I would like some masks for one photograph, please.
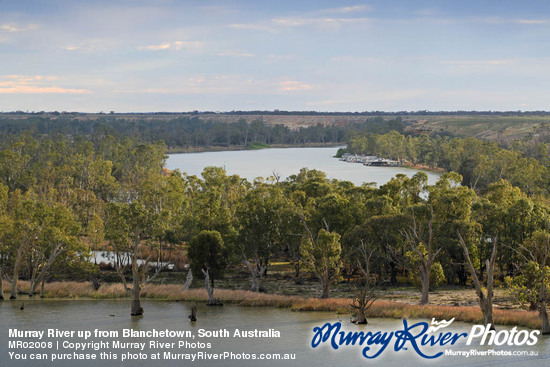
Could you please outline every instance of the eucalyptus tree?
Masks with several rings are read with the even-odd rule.
[[[259,291],[259,281],[269,267],[269,262],[271,258],[282,251],[285,239],[285,234],[288,230],[286,217],[293,214],[287,207],[283,192],[278,186],[261,183],[257,183],[255,187],[246,194],[240,202],[236,214],[237,221],[239,225],[239,233],[236,246],[236,251],[247,270],[253,276],[251,291]]]
[[[434,229],[433,222],[434,220],[433,207],[429,205],[418,205],[410,208],[412,223],[402,229],[402,233],[405,239],[404,244],[407,252],[401,258],[400,263],[407,268],[410,273],[414,274],[420,279],[421,285],[421,297],[420,304],[425,305],[429,303],[429,295],[432,267],[443,247],[436,246],[434,239]]]
[[[36,292],[39,285],[43,288],[46,278],[50,276],[54,266],[62,260],[65,261],[71,255],[78,251],[86,253],[87,252],[82,243],[80,237],[80,225],[73,213],[65,207],[58,204],[50,205],[52,204],[39,202],[34,204],[33,212],[33,218],[36,237],[32,247],[28,251],[27,257],[29,258],[30,281],[29,294],[31,296]]]
[[[235,225],[235,218],[238,205],[240,199],[249,190],[250,186],[249,182],[245,179],[240,178],[238,175],[227,175],[225,170],[220,167],[206,167],[202,173],[202,179],[192,179],[190,191],[190,201],[188,223],[192,227],[195,234],[203,230],[214,230],[220,233],[225,242],[232,244],[236,238],[237,232]]]
[[[340,256],[341,252],[340,235],[335,232],[329,232],[325,229],[321,229],[315,235],[309,231],[303,239],[301,247],[301,252],[305,267],[319,277],[321,281],[322,293],[321,298],[330,298],[330,288],[331,282],[338,279],[340,274],[341,262]]]
[[[506,282],[512,294],[520,304],[524,308],[538,311],[541,322],[541,326],[542,334],[550,334],[550,325],[547,308],[547,304],[550,300],[550,235],[547,224],[545,230],[538,230],[531,235],[517,250],[522,260],[519,264],[519,271],[515,276],[506,278]]]
[[[487,273],[485,288],[483,285],[482,279],[480,280],[475,270],[474,264],[470,255],[469,247],[460,233],[461,232],[456,232],[459,238],[459,242],[463,250],[466,261],[476,292],[483,316],[483,322],[485,326],[489,326],[494,331],[493,312],[493,305],[492,301],[494,295],[493,291],[494,285],[494,272],[498,249],[498,235],[488,240],[492,245],[492,251],[490,257],[485,261]]]
[[[460,230],[463,235],[467,237],[474,235],[479,226],[472,218],[472,205],[478,198],[473,190],[460,184],[463,180],[462,176],[454,172],[444,173],[434,185],[428,187],[429,195],[427,199],[427,204],[431,209],[433,218],[432,221],[433,242],[431,246],[436,250],[441,249],[437,260],[445,264],[444,272],[446,277],[450,282],[457,278],[462,283],[466,283],[466,270],[464,267],[464,256],[456,235],[456,231]]]
[[[397,271],[402,254],[402,250],[405,239],[402,232],[403,229],[410,225],[411,221],[410,216],[402,214],[388,214],[386,215],[379,215],[373,216],[367,219],[364,225],[370,236],[372,242],[376,245],[379,250],[380,258],[380,275],[385,278],[386,267],[389,267],[390,273],[390,283],[397,286]]]
[[[138,316],[144,314],[141,306],[140,293],[142,285],[152,280],[154,278],[145,278],[149,264],[149,259],[146,259],[140,271],[139,261],[140,253],[140,245],[146,245],[146,241],[154,237],[162,225],[166,211],[162,210],[162,204],[165,200],[164,193],[157,190],[164,161],[164,148],[162,144],[149,145],[139,144],[135,145],[127,141],[120,147],[125,152],[114,168],[115,176],[120,184],[116,196],[112,202],[107,203],[105,210],[105,228],[106,236],[109,240],[119,259],[124,256],[129,257],[129,263],[123,264],[119,262],[116,267],[126,290],[132,294],[131,315]],[[131,262],[132,287],[128,286],[125,273]]]
[[[359,324],[367,324],[366,312],[372,305],[377,297],[376,286],[385,282],[386,280],[379,278],[377,282],[376,276],[371,275],[377,261],[380,257],[379,249],[372,240],[370,234],[364,226],[356,226],[353,230],[348,232],[342,239],[342,246],[343,258],[349,265],[358,269],[363,277],[360,288],[355,292],[355,296],[352,301],[351,306],[355,311],[356,317],[352,322]]]
[[[191,265],[192,269],[195,274],[203,274],[205,281],[205,285],[209,298],[208,305],[214,305],[218,304],[214,298],[214,284],[215,279],[219,279],[223,276],[227,263],[227,258],[229,254],[228,248],[225,245],[221,235],[218,231],[212,230],[204,230],[194,236],[188,244],[187,251],[188,256],[191,261]]]

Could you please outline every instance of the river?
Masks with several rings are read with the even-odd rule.
[[[397,174],[402,173],[412,177],[418,170],[400,167],[367,167],[360,164],[343,162],[333,157],[339,147],[331,148],[294,148],[274,149],[231,151],[173,154],[168,157],[166,164],[167,168],[173,170],[178,169],[191,175],[199,176],[206,166],[217,166],[224,167],[229,174],[236,174],[251,181],[258,177],[266,178],[275,174],[282,179],[299,172],[301,168],[316,169],[325,172],[329,178],[350,181],[357,185],[367,182],[374,182],[378,185],[384,184]],[[428,183],[432,184],[437,181],[439,174],[432,172],[426,172],[428,176]]]
[[[550,361],[550,338],[541,336],[534,347],[515,347],[506,345],[498,347],[479,346],[476,342],[469,346],[465,345],[465,338],[460,339],[454,346],[421,347],[422,351],[432,355],[443,350],[466,351],[473,349],[483,352],[492,349],[499,351],[511,351],[526,350],[530,352],[538,352],[538,356],[504,357],[471,356],[467,357],[442,355],[433,361],[424,360],[408,344],[406,348],[396,352],[393,341],[375,360],[368,360],[362,356],[362,346],[341,346],[337,351],[324,343],[315,349],[311,347],[313,328],[328,322],[342,322],[342,329],[348,331],[392,331],[403,330],[403,321],[391,319],[370,319],[369,325],[353,325],[347,317],[328,312],[292,312],[286,309],[241,307],[230,305],[219,307],[198,306],[198,320],[195,324],[188,321],[191,303],[183,302],[144,300],[144,317],[129,317],[130,300],[45,300],[35,299],[26,301],[26,306],[23,311],[19,309],[22,300],[0,302],[0,360],[2,366],[149,366],[332,366],[382,365],[387,366],[437,365],[456,366],[548,366]],[[8,341],[37,341],[33,338],[8,338],[8,331],[10,329],[44,331],[51,329],[62,331],[88,331],[93,334],[87,339],[80,337],[44,337],[41,341],[52,342],[52,348],[32,349],[10,349]],[[177,354],[202,352],[207,353],[232,353],[236,355],[264,355],[268,353],[295,355],[295,359],[282,361],[264,360],[197,360],[195,362],[163,359],[165,351]],[[43,361],[29,360],[30,353],[41,353],[62,355],[75,353],[67,343],[101,342],[110,342],[109,347],[100,350],[84,349],[77,353],[95,354],[98,360],[81,360]],[[165,330],[190,332],[194,337],[176,338],[157,338],[123,337],[121,333],[125,328],[136,331]],[[264,338],[232,337],[236,329],[243,330],[274,330],[280,332],[280,337]],[[230,337],[199,337],[199,329],[210,331],[228,330]],[[121,342],[145,343],[145,348],[114,348],[112,343],[117,340]],[[469,332],[473,325],[455,322],[448,329],[453,332]],[[147,359],[121,363],[120,356],[129,353],[135,357],[140,353],[147,355]],[[98,338],[93,335],[96,329],[105,332],[114,331],[120,334],[118,338]],[[175,342],[174,348],[167,347],[155,348],[149,344],[151,340],[167,343]],[[119,360],[106,359],[99,360],[101,351],[119,355]],[[10,359],[9,353],[27,353],[27,360]],[[178,341],[193,343],[204,343],[203,348],[196,344],[178,348]],[[152,361],[152,354],[160,353],[160,361]],[[373,345],[372,352],[381,348]],[[409,320],[409,324],[418,321]]]

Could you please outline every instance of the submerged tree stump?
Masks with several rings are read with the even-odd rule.
[[[197,306],[195,305],[191,307],[191,314],[188,316],[191,322],[193,322],[197,321],[197,316],[196,318],[197,312]]]

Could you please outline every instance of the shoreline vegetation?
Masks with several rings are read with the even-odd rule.
[[[166,150],[166,154],[181,154],[194,153],[213,152],[236,151],[267,149],[275,149],[298,148],[327,148],[344,146],[346,143],[336,143],[333,142],[329,143],[317,143],[295,144],[277,144],[251,143],[246,146],[240,145],[219,146],[201,147],[194,147],[184,148],[180,147],[168,148]]]
[[[215,291],[215,297],[224,303],[247,307],[266,307],[287,308],[293,311],[310,311],[333,312],[344,315],[352,315],[351,298],[336,298],[322,299],[318,298],[261,293],[242,290],[217,289]],[[442,319],[449,320],[453,318],[457,321],[477,324],[482,323],[482,313],[479,306],[423,305],[378,299],[366,313],[367,319],[374,318],[389,318],[396,319],[407,318]],[[89,299],[99,300],[118,299],[130,299],[131,296],[120,283],[112,283],[103,285],[96,291],[90,282],[63,281],[47,283],[44,290],[44,298]],[[142,287],[141,296],[144,299],[184,302],[208,302],[208,294],[204,288],[195,288],[183,291],[180,284],[148,284]],[[540,321],[537,311],[511,310],[495,308],[493,316],[496,325],[520,326],[535,329],[540,329]],[[30,283],[22,280],[19,284],[22,292],[28,290]],[[14,301],[40,299],[39,295],[29,298],[20,298]],[[4,292],[9,292],[9,285],[4,288]]]

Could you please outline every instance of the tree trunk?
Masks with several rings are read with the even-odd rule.
[[[394,262],[392,260],[390,263],[390,269],[391,273],[390,280],[392,286],[396,286],[397,284],[396,270],[396,266]]]
[[[300,271],[300,265],[299,261],[295,261],[294,263],[295,277],[296,278],[300,278],[301,274]]]
[[[3,273],[1,269],[0,270],[0,300],[4,300],[3,289]]]
[[[478,294],[479,298],[479,301],[483,316],[483,321],[485,326],[489,325],[490,323],[490,330],[495,330],[493,319],[492,297],[484,297],[483,294]]]
[[[214,291],[215,290],[211,287],[209,273],[207,269],[205,272],[204,268],[202,271],[204,275],[205,279],[205,285],[207,292],[209,300],[208,299],[207,305],[214,305],[217,303],[216,302],[213,295]]]
[[[330,279],[328,275],[328,274],[324,276],[323,276],[321,280],[322,282],[322,295],[321,297],[322,299],[326,299],[330,298]]]
[[[538,304],[539,316],[541,320],[541,331],[544,336],[550,334],[550,325],[546,305],[547,296],[546,291],[546,286],[545,282],[546,276],[545,271],[543,266],[542,273],[542,278],[541,285],[539,293],[539,300]]]
[[[191,322],[193,322],[197,321],[197,316],[196,318],[197,312],[197,306],[195,305],[194,304],[191,308],[191,314],[188,316]]]
[[[430,277],[430,273],[429,269],[422,269],[421,274],[421,298],[420,305],[425,305],[429,304],[429,295]]]
[[[56,259],[65,251],[65,248],[63,247],[64,243],[58,243],[48,259],[48,260],[37,277],[32,279],[29,294],[31,297],[36,291],[38,285],[42,283],[51,267]]]
[[[493,319],[493,311],[492,302],[493,292],[494,266],[496,261],[498,237],[493,238],[493,248],[490,260],[486,260],[487,282],[486,292],[483,291],[481,282],[480,281],[473,266],[467,247],[460,233],[458,233],[460,243],[463,249],[467,264],[469,270],[478,296],[480,307],[482,311],[484,325],[486,326],[490,324],[490,329],[495,330]]]
[[[543,335],[549,335],[550,333],[550,324],[548,314],[546,308],[546,302],[542,302],[539,306],[539,316],[541,320],[541,331]]]
[[[259,278],[260,278],[258,273],[257,273],[253,274],[253,276],[251,290],[253,292],[259,292]]]
[[[183,291],[184,291],[188,290],[191,286],[192,285],[193,277],[192,271],[190,268],[187,274],[185,282],[183,286]]]
[[[45,282],[46,278],[42,279],[40,293],[40,297],[43,298],[44,298],[45,290]]]
[[[14,266],[13,274],[11,282],[11,292],[10,299],[16,299],[17,297],[17,286],[19,275],[22,260],[24,248],[26,246],[22,245],[18,249]]]
[[[354,321],[354,323],[359,324],[366,324],[368,323],[367,320],[365,313],[365,311],[361,309],[358,309],[357,312],[356,318]]]
[[[139,242],[139,236],[136,230],[136,237],[134,243],[134,247],[132,259],[132,277],[133,282],[132,297],[131,316],[139,316],[143,315],[143,309],[141,305],[140,298],[140,281],[139,277],[140,277],[138,265],[137,260],[137,250]]]
[[[256,262],[253,266],[250,261],[245,259],[243,262],[248,270],[252,276],[252,280],[251,291],[254,292],[259,292],[260,288],[260,280],[265,273],[265,272],[268,267],[266,262],[262,265],[257,258]]]

